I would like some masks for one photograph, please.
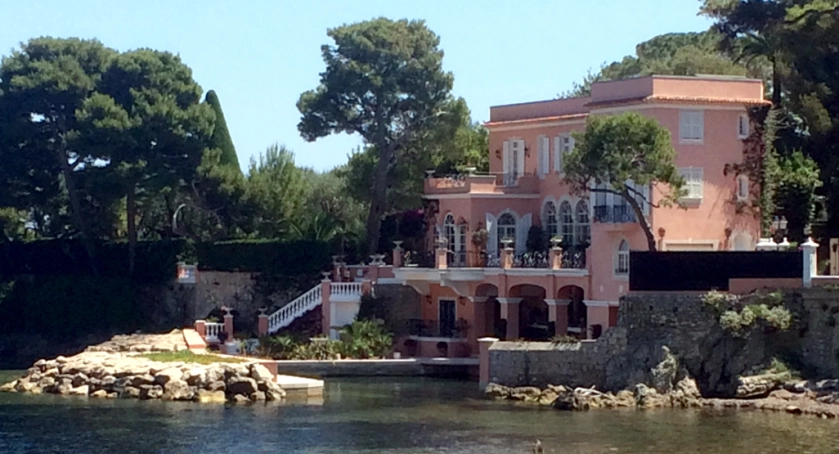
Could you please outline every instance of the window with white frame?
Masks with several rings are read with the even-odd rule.
[[[738,138],[743,139],[747,138],[749,135],[749,130],[750,122],[748,114],[742,114],[738,116]]]
[[[497,250],[500,251],[504,249],[504,240],[508,240],[512,241],[510,246],[514,247],[516,236],[516,219],[511,213],[504,213],[498,218],[497,225],[497,235],[498,245]]]
[[[680,174],[686,182],[684,188],[687,192],[683,199],[700,200],[703,198],[703,168],[699,167],[687,167],[678,169]]]
[[[701,142],[704,137],[704,115],[703,111],[680,111],[680,123],[679,132],[681,141],[694,142]]]
[[[615,275],[627,275],[629,272],[629,246],[627,240],[621,240],[618,247],[616,254],[615,263]]]
[[[542,221],[545,228],[545,231],[549,238],[553,238],[558,235],[558,224],[556,207],[554,203],[550,201],[545,203],[543,212],[543,216]]]
[[[590,236],[589,207],[585,200],[581,200],[576,204],[575,242],[576,245],[589,244]]]
[[[750,184],[748,176],[743,174],[744,175],[738,175],[736,181],[736,196],[738,201],[747,201],[749,197],[749,188]]]
[[[560,204],[559,215],[561,226],[562,246],[566,248],[575,245],[574,232],[574,217],[571,204],[567,201],[564,201]]]

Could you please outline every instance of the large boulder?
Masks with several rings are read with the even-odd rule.
[[[516,387],[518,388],[513,388],[508,399],[530,402],[535,402],[539,400],[541,394],[541,390],[536,387]]]
[[[755,376],[739,377],[738,384],[736,391],[736,398],[760,398],[768,396],[771,392],[782,387],[787,376],[783,374],[764,374]]]
[[[233,395],[238,395],[249,396],[258,391],[258,386],[255,380],[249,377],[243,376],[232,376],[227,383],[227,393]]]
[[[158,372],[154,376],[154,382],[159,385],[165,385],[170,381],[177,380],[181,380],[183,377],[183,373],[179,367],[172,367],[164,369]]]
[[[139,388],[144,385],[151,385],[156,384],[157,380],[156,377],[149,374],[143,374],[130,377],[126,377],[129,384],[134,387]],[[165,383],[160,384],[166,384]]]
[[[257,382],[258,389],[265,394],[266,400],[271,401],[276,401],[284,399],[286,396],[286,392],[282,388],[275,380],[271,379],[272,380],[261,381]]]
[[[206,374],[206,370],[202,367],[193,367],[184,373],[184,380],[191,386],[201,386],[205,382]]]
[[[225,403],[227,399],[224,391],[218,391],[198,390],[195,396],[195,400],[199,402],[206,403]]]
[[[490,398],[500,400],[507,399],[510,395],[512,389],[495,383],[489,383],[485,390],[485,394]]]
[[[250,377],[257,381],[269,381],[274,380],[274,376],[267,367],[263,365],[258,363],[250,364]]]
[[[88,396],[89,392],[89,386],[87,385],[79,385],[81,386],[71,388],[68,394],[70,395],[79,396]]]
[[[554,409],[566,411],[584,411],[590,408],[588,401],[572,391],[567,391],[559,393],[553,404]]]
[[[193,396],[193,392],[190,388],[186,381],[178,379],[179,380],[169,380],[163,387],[163,393],[162,398],[166,400],[192,400]]]
[[[144,400],[153,399],[159,399],[163,394],[163,388],[159,385],[142,385],[140,388],[139,398]]]
[[[15,391],[15,388],[17,384],[17,380],[1,385],[0,386],[0,392],[11,392]]]

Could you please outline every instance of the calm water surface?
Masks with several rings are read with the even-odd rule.
[[[361,380],[328,380],[324,400],[292,402],[279,405],[226,406],[127,400],[108,401],[45,395],[37,396],[0,393],[0,453],[347,453],[531,453],[530,446],[538,437],[548,452],[563,453],[824,453],[839,452],[839,421],[752,412],[724,413],[709,411],[596,411],[574,414],[482,400],[474,383],[419,379],[365,379]],[[0,372],[0,383],[12,380],[16,374]]]

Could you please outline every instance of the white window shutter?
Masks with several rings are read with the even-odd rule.
[[[554,171],[557,173],[561,173],[562,169],[561,152],[561,138],[558,136],[554,138]]]
[[[532,214],[528,213],[517,220],[516,233],[515,250],[516,254],[522,254],[528,251],[526,245],[529,230],[532,224]]]
[[[493,257],[497,256],[497,245],[498,241],[497,236],[497,220],[495,216],[491,214],[487,213],[485,219],[486,229],[488,233],[487,250],[488,256]]]
[[[505,175],[511,173],[511,146],[510,141],[504,141],[503,146],[503,153],[502,157],[503,165],[503,172]]]
[[[540,136],[538,140],[538,172],[541,177],[543,177],[548,173],[550,169],[549,164],[549,147],[550,143],[548,137]]]

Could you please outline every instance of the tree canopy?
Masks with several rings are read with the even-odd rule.
[[[371,183],[369,212],[367,222],[367,245],[370,252],[376,250],[382,217],[385,213],[389,171],[409,144],[421,137],[434,127],[443,113],[442,109],[449,100],[454,77],[442,68],[443,51],[439,49],[439,37],[426,27],[424,21],[392,20],[381,18],[330,29],[327,33],[335,44],[322,46],[322,56],[327,68],[320,76],[319,87],[301,94],[298,104],[302,117],[298,127],[302,136],[311,141],[335,133],[358,133],[368,145],[376,149],[377,159]]]
[[[215,122],[214,127],[209,144],[210,148],[215,148],[221,150],[221,154],[219,164],[230,166],[240,170],[240,166],[236,150],[231,138],[220,102],[216,93],[213,89],[206,93],[204,102],[210,106],[215,114]]]
[[[672,147],[670,133],[654,119],[632,112],[614,116],[590,116],[583,134],[575,134],[576,146],[567,156],[565,163],[565,179],[574,193],[583,195],[600,192],[611,193],[623,198],[632,208],[648,242],[649,250],[656,251],[656,243],[642,206],[646,204],[653,207],[679,205],[683,194],[684,179],[679,175],[675,162],[676,150]],[[652,191],[646,193],[642,188],[651,186],[658,191],[658,202],[653,202]]]

